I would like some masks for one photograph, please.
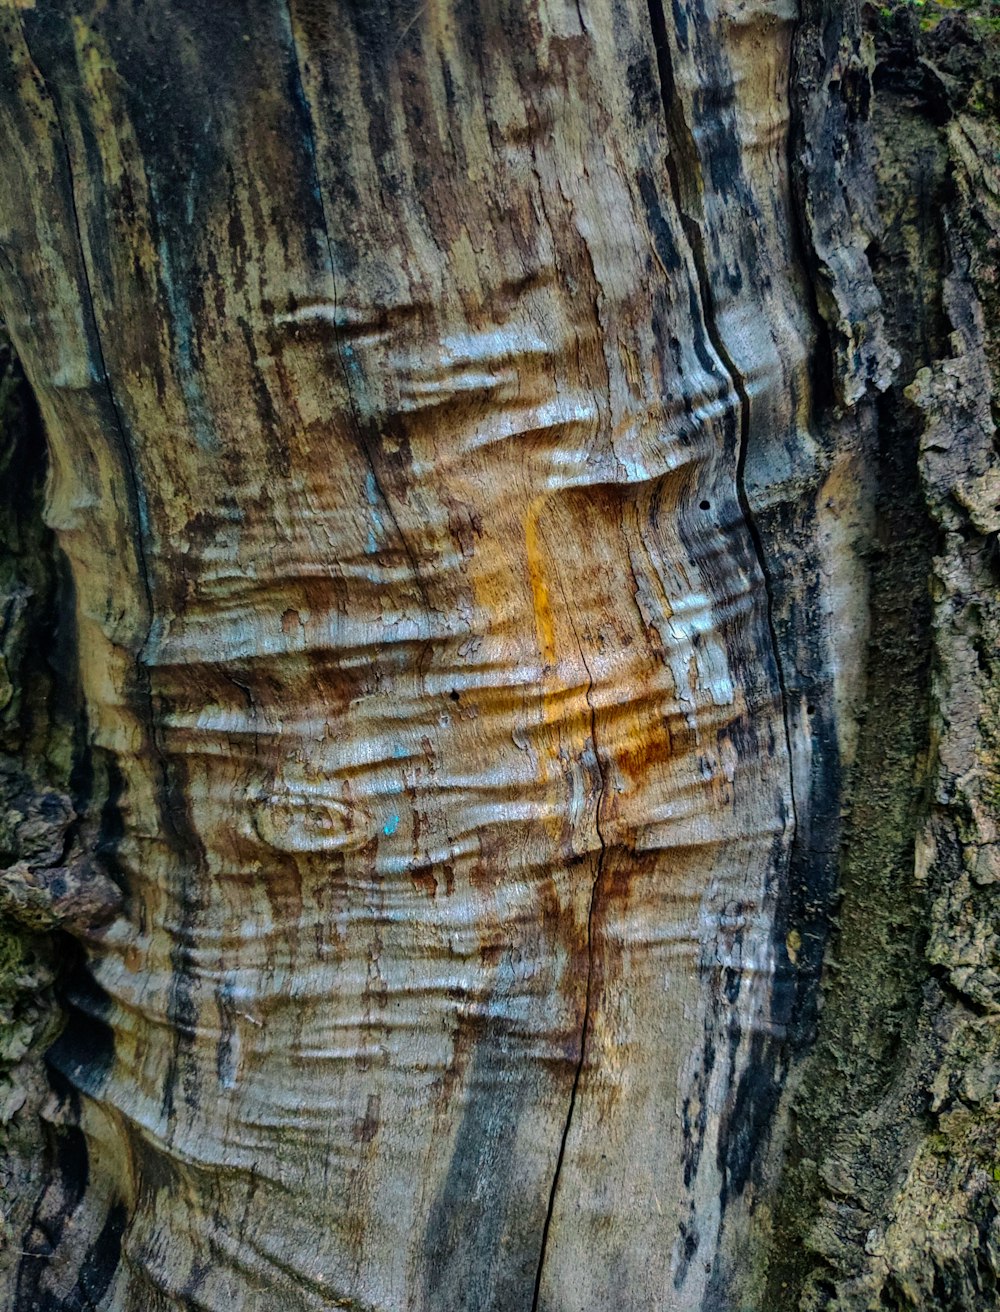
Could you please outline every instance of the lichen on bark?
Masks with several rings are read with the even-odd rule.
[[[853,38],[870,49],[870,206],[880,218],[877,233],[866,227],[866,256],[895,370],[878,418],[880,461],[879,526],[873,543],[872,632],[861,752],[849,785],[850,809],[841,856],[841,905],[826,970],[818,1039],[797,1091],[778,1234],[784,1243],[771,1268],[771,1305],[840,1312],[945,1308],[971,1312],[994,1304],[1000,1271],[998,1063],[996,706],[998,702],[997,505],[1000,500],[995,435],[1000,307],[994,282],[998,239],[997,35],[991,7],[898,4],[853,11]]]

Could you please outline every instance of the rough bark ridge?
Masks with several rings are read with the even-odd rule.
[[[880,301],[878,359],[893,361],[893,378],[877,416],[877,519],[872,539],[871,641],[865,713],[841,860],[841,906],[829,960],[818,1042],[796,1090],[768,1305],[860,1312],[866,1308],[975,1310],[995,1304],[1000,1271],[997,1162],[1000,1157],[996,863],[997,535],[998,467],[995,439],[998,302],[995,275],[1000,216],[997,181],[1000,44],[991,7],[899,4],[861,11],[819,5],[799,34],[801,68],[799,145],[805,213],[820,233],[813,247],[822,266],[826,232],[837,231],[836,249],[864,250],[865,260],[847,260],[854,285],[822,302],[836,354],[853,333],[852,308]],[[838,161],[823,174],[807,166],[815,159]]]

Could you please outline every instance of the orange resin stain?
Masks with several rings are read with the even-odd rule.
[[[544,667],[550,671],[556,664],[555,632],[539,534],[538,513],[535,503],[529,509],[525,524],[525,544],[529,577],[532,593],[534,613],[539,649]],[[545,723],[551,723],[547,709]]]

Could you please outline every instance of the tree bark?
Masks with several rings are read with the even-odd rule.
[[[989,1013],[997,998],[990,964],[947,957],[968,906],[957,880],[992,881],[992,821],[982,819],[958,769],[971,769],[990,675],[960,691],[969,662],[941,634],[991,607],[990,345],[961,239],[948,236],[952,272],[942,295],[920,299],[911,342],[882,240],[900,205],[872,70],[895,66],[897,20],[785,0],[0,5],[0,304],[45,422],[46,510],[73,592],[73,650],[59,659],[79,679],[73,763],[54,783],[77,817],[45,858],[15,850],[2,878],[3,907],[84,944],[65,986],[68,1017],[50,1058],[49,1175],[23,1239],[14,1304],[25,1309],[411,1309],[413,1312],[924,1306],[914,1229],[871,1164],[848,1228],[830,1226],[829,1184],[857,1146],[833,1140],[855,1097],[878,1136],[891,1117],[837,1017],[870,1016],[869,1055],[916,1102],[949,1067],[941,1044],[981,1043],[954,1068],[980,1069],[994,1030],[977,1027],[941,979]],[[916,804],[915,759],[929,780],[929,660],[938,633],[941,731],[935,809]],[[817,1044],[818,976],[838,885],[850,983],[829,986]],[[951,806],[959,794],[978,831],[960,878]],[[888,524],[913,544],[898,570],[869,561]],[[934,269],[945,288],[945,254],[918,233],[903,268]],[[879,974],[875,938],[900,923],[897,962]],[[942,909],[932,945],[918,939],[919,896]],[[874,1266],[861,1257],[863,1218],[883,1224]],[[900,1035],[918,1035],[919,1070],[899,1059]],[[954,423],[955,387],[977,399]],[[902,61],[921,69],[935,52],[917,46]]]

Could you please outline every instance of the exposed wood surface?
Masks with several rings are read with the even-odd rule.
[[[792,993],[788,877],[794,822],[807,833],[817,784],[809,717],[820,716],[833,756],[862,626],[858,614],[824,647],[830,596],[856,581],[835,536],[865,512],[852,491],[836,510],[837,448],[809,433],[812,313],[793,233],[787,146],[791,3],[593,3],[87,4],[40,2],[0,8],[0,300],[47,422],[52,466],[47,517],[71,563],[88,737],[118,781],[107,807],[126,910],[108,928],[86,928],[89,961],[53,1062],[66,1083],[56,1119],[83,1130],[87,1177],[69,1161],[43,1201],[19,1293],[25,1308],[165,1309],[716,1309],[753,1306],[752,1221]],[[792,529],[813,547],[809,580],[783,579],[774,543]],[[788,628],[807,592],[816,616]]]

